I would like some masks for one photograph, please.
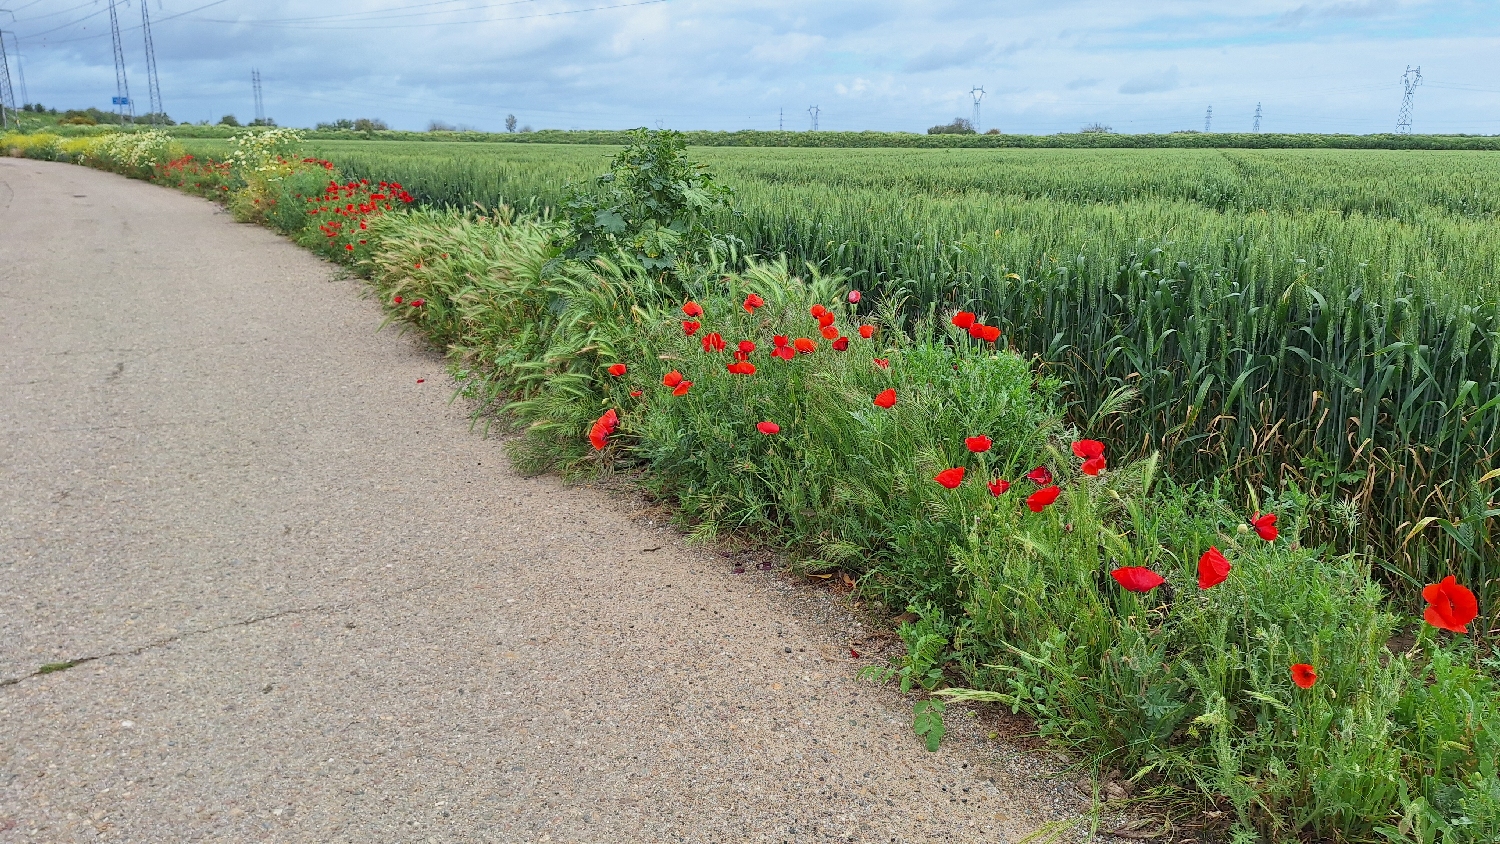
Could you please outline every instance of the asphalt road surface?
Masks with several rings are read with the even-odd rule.
[[[1079,809],[1073,786],[1046,778],[1046,757],[982,739],[986,728],[958,716],[956,740],[928,754],[910,732],[910,700],[854,678],[863,631],[834,598],[709,548],[690,548],[625,488],[573,487],[512,472],[500,441],[475,434],[437,355],[418,338],[378,329],[382,314],[353,279],[267,230],[237,223],[210,202],[79,166],[0,158],[0,733],[0,841],[612,842],[1015,841]]]

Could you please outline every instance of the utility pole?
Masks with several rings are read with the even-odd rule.
[[[1260,131],[1262,115],[1262,104],[1258,102],[1254,117],[1253,129],[1253,133],[1259,133]]]
[[[115,0],[109,0],[109,11],[112,34],[113,48],[117,80],[117,93],[113,101],[119,115],[121,125],[127,122],[127,117],[133,120],[133,105],[130,100],[126,71]]]
[[[1205,120],[1205,127],[1204,132],[1207,133],[1211,132],[1211,125],[1213,110],[1212,105],[1209,105],[1207,109]]]
[[[145,51],[148,77],[148,93],[150,104],[152,126],[159,126],[165,118],[160,89],[148,10],[149,0],[140,0],[142,15]]]
[[[972,125],[976,133],[982,132],[981,125],[981,101],[986,92],[982,86],[976,86],[969,91],[973,101],[972,121]]]
[[[820,109],[818,105],[809,106],[808,112],[811,118],[811,131],[815,132],[819,131],[819,121]]]
[[[4,31],[0,31],[0,129],[9,128],[9,114],[16,110],[9,70],[9,64],[4,42]]]
[[[1420,66],[1414,69],[1408,65],[1402,79],[1404,90],[1403,101],[1398,115],[1397,134],[1410,134],[1414,100],[1415,88],[1422,84],[1421,70]]]
[[[778,126],[778,132],[784,131],[784,107],[779,109]]]
[[[258,69],[252,69],[252,80],[254,95],[254,99],[255,121],[256,125],[264,125],[264,118],[265,120],[262,94],[261,79]]]

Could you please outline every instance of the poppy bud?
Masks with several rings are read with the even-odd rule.
[[[848,302],[855,305],[861,301],[862,295],[859,290],[851,290],[848,294]]]

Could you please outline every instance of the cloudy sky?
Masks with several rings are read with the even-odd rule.
[[[306,0],[117,0],[130,91],[144,112],[147,93],[140,4],[148,2],[165,108],[178,121],[254,116],[251,69],[261,72],[267,114],[283,125],[308,125],[341,117],[380,117],[396,128],[422,129],[434,120],[498,131],[508,112],[534,128],[618,128],[645,125],[685,129],[808,129],[808,106],[818,105],[821,130],[917,130],[972,113],[971,88],[983,86],[982,128],[1024,133],[1070,131],[1097,120],[1125,133],[1201,128],[1211,105],[1215,131],[1249,131],[1259,103],[1263,131],[1378,132],[1394,129],[1407,64],[1422,68],[1413,128],[1420,132],[1500,134],[1500,1],[1488,0],[1012,0],[1006,2],[775,0]],[[109,107],[115,85],[107,0],[0,0],[0,17],[18,90],[17,51],[29,99],[55,108]]]

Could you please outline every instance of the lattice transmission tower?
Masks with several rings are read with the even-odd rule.
[[[972,121],[972,125],[976,133],[981,133],[981,102],[985,94],[985,89],[981,86],[976,86],[969,91],[973,101]]]
[[[252,69],[252,79],[254,99],[255,125],[264,125],[265,117],[262,92],[261,79],[258,69]]]
[[[1259,133],[1260,131],[1262,116],[1262,108],[1261,103],[1257,103],[1257,107],[1255,112],[1253,126],[1253,133]]]
[[[1204,132],[1207,133],[1211,131],[1211,124],[1213,113],[1213,109],[1212,105],[1209,105],[1205,117],[1205,127]]]
[[[1410,134],[1414,102],[1415,89],[1422,84],[1421,66],[1414,69],[1408,65],[1402,78],[1404,93],[1403,101],[1398,115],[1397,134]]]
[[[16,110],[9,69],[9,62],[4,41],[5,32],[0,29],[0,128],[9,128],[10,114]]]
[[[140,0],[142,15],[142,23],[148,79],[148,91],[151,122],[153,126],[160,125],[165,118],[159,83],[148,9],[149,0]]]
[[[109,12],[114,56],[117,80],[117,93],[113,101],[122,124],[133,120],[134,113],[129,94],[123,50],[120,33],[116,0],[109,0]]]
[[[811,131],[819,131],[819,120],[820,110],[819,106],[814,105],[809,107],[808,112],[811,118]]]

